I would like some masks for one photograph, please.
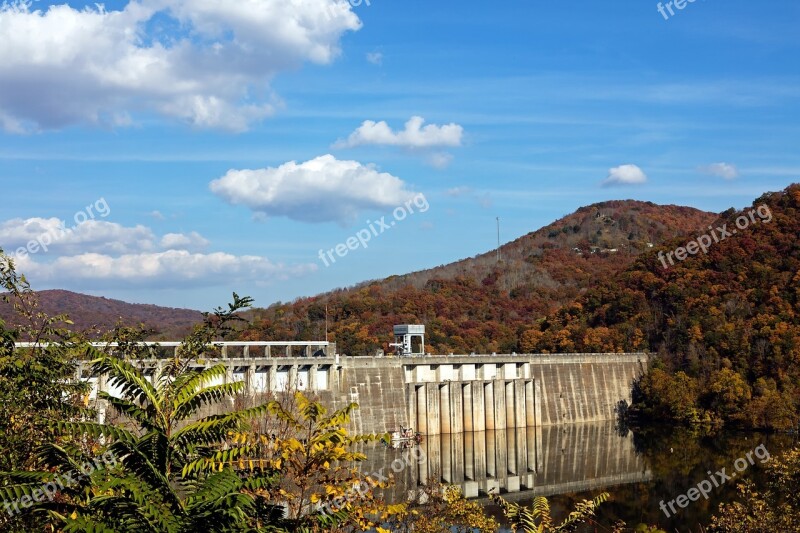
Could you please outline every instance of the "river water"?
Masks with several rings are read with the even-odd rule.
[[[763,461],[797,444],[796,438],[785,435],[700,431],[666,427],[631,430],[609,422],[452,434],[425,438],[417,448],[396,450],[378,446],[365,451],[369,459],[361,467],[368,472],[392,473],[396,485],[385,494],[390,501],[402,501],[421,484],[437,480],[461,487],[466,495],[484,504],[502,523],[502,517],[486,497],[488,491],[499,491],[507,500],[529,505],[535,496],[548,496],[554,516],[562,518],[577,500],[592,498],[605,490],[612,498],[602,506],[597,518],[598,525],[607,527],[622,519],[631,527],[641,523],[658,526],[668,531],[697,531],[700,524],[707,524],[721,501],[729,501],[735,495],[737,481],[748,478],[763,487]],[[708,500],[701,496],[681,509],[676,499],[706,479]],[[670,516],[666,515],[659,506],[662,501]],[[667,504],[675,499],[673,514]]]

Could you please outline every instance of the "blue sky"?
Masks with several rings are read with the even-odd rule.
[[[136,302],[205,309],[227,302],[232,291],[253,296],[261,306],[364,281],[440,265],[493,249],[496,238],[495,217],[501,217],[502,241],[510,241],[594,201],[630,198],[717,211],[747,205],[758,195],[800,181],[800,40],[797,36],[800,3],[789,1],[696,0],[665,20],[655,2],[422,2],[318,0],[253,0],[249,2],[143,0],[107,2],[103,11],[83,2],[14,4],[0,8],[0,176],[4,201],[0,222],[0,247],[16,257],[36,288],[62,288]],[[48,250],[27,246],[47,234]],[[370,238],[366,248],[354,240],[359,233]]]

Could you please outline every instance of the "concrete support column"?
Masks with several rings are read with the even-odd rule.
[[[255,393],[254,381],[255,381],[256,366],[253,363],[246,368],[245,373],[245,394],[252,397]]]
[[[475,381],[470,384],[470,386],[472,397],[472,411],[473,431],[481,432],[486,430],[486,416],[484,386],[483,382]]]
[[[494,395],[493,414],[495,429],[498,430],[505,430],[506,428],[507,412],[506,414],[507,407],[505,399],[505,380],[494,380],[493,385]]]
[[[317,374],[320,366],[316,364],[312,364],[309,369],[309,390],[314,391],[318,391],[318,383]]]
[[[225,345],[224,344],[221,348],[221,356],[223,359],[227,359],[228,352],[227,348],[229,348]]]
[[[268,374],[267,383],[267,392],[277,392],[277,365],[269,365],[267,373]]]
[[[524,428],[527,424],[526,410],[525,393],[525,380],[519,379],[514,381],[514,400],[515,402],[514,407],[515,419],[514,428]]]
[[[518,452],[516,436],[516,428],[509,427],[505,432],[506,442],[505,451],[506,449],[507,464],[508,474],[514,475],[518,475],[519,471],[517,470]]]
[[[527,453],[528,448],[527,435],[527,428],[523,427],[515,428],[516,452],[516,459],[517,459],[515,471],[520,476],[524,475],[528,469]]]
[[[454,461],[453,460],[453,444],[452,439],[453,435],[449,433],[441,435],[441,457],[440,470],[441,478],[445,483],[452,484],[456,482],[453,476]]]
[[[440,393],[436,384],[430,384],[425,388],[426,392],[426,406],[428,429],[427,434],[437,436],[436,441],[441,433],[440,402]]]
[[[536,421],[534,407],[534,380],[529,380],[525,382],[525,401],[526,423],[526,427],[533,427],[536,425]]]
[[[508,440],[507,429],[495,431],[496,443],[495,451],[496,455],[496,467],[497,477],[502,478],[506,478],[508,473]]]
[[[465,464],[463,452],[465,443],[464,442],[465,435],[461,432],[450,434],[451,448],[451,455],[452,467],[451,471],[452,477],[452,483],[460,484],[465,481]]]
[[[449,396],[451,405],[450,409],[451,419],[450,425],[451,433],[460,435],[464,430],[464,406],[463,399],[462,384],[457,382],[450,382],[448,385],[450,392]]]
[[[293,389],[297,388],[298,384],[298,369],[297,365],[291,365],[289,369],[288,378],[289,388]]]
[[[528,444],[527,449],[527,472],[537,472],[537,464],[536,451],[538,446],[536,428],[532,427],[528,427],[526,430],[526,440]],[[532,486],[527,488],[533,488]]]
[[[422,434],[427,435],[429,434],[428,416],[427,413],[427,384],[423,384],[420,386],[415,386],[415,395],[417,419],[416,417],[417,430]]]
[[[473,397],[472,392],[473,384],[470,381],[463,386],[462,391],[463,422],[463,432],[470,432],[474,431],[473,412]]]
[[[102,374],[98,376],[97,383],[97,396],[99,399],[99,392],[108,392],[108,388],[107,381],[108,379],[107,374]],[[78,372],[82,372],[81,368]]]
[[[505,382],[505,394],[506,410],[505,414],[506,418],[506,428],[513,428],[515,425],[515,399],[514,395],[515,391],[514,385],[514,381]]]
[[[271,358],[271,347],[270,345],[266,345],[265,348],[264,356],[267,358]]]
[[[415,384],[406,384],[406,392],[405,397],[407,402],[409,427],[410,426],[416,431],[420,431],[419,426],[417,412],[417,397]]]
[[[475,458],[476,454],[475,445],[475,433],[471,432],[464,432],[464,475],[466,480],[472,481],[476,481],[475,470]]]
[[[484,384],[485,406],[485,430],[490,431],[496,429],[495,411],[495,397],[494,382],[488,382]]]
[[[245,359],[249,358],[250,345],[246,345],[244,346],[243,347],[243,358]]]
[[[483,431],[473,433],[473,437],[474,441],[473,445],[474,449],[474,479],[477,481],[484,479],[487,475],[487,455],[486,450],[487,432]]]
[[[449,383],[447,383],[442,386],[436,385],[439,390],[440,403],[441,433],[446,434],[450,434],[453,432],[451,424],[452,420],[452,414],[450,396],[450,390]]]
[[[534,412],[535,426],[541,427],[543,422],[542,414],[543,404],[543,398],[541,386],[541,382],[538,380],[534,380],[533,384]]]
[[[498,478],[497,463],[497,430],[491,430],[486,432],[486,477]]]

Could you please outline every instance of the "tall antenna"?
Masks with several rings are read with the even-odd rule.
[[[498,264],[501,260],[500,243],[500,217],[496,217],[497,223],[497,250],[496,254],[497,256],[497,260]]]

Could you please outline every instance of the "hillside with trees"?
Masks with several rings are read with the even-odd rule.
[[[648,350],[659,354],[653,368],[637,389],[635,409],[648,418],[686,422],[723,422],[731,425],[758,428],[785,429],[797,427],[800,402],[800,208],[800,185],[795,184],[781,192],[764,194],[743,211],[727,210],[714,225],[732,234],[709,248],[707,254],[698,253],[665,268],[657,252],[667,254],[687,245],[690,239],[674,239],[652,253],[644,254],[616,278],[603,283],[549,317],[533,322],[523,335],[530,350],[553,352],[586,351]]]
[[[173,340],[184,337],[193,326],[203,320],[202,312],[192,310],[172,308],[146,304],[133,304],[108,298],[91,296],[63,290],[45,290],[37,292],[39,310],[50,316],[68,315],[72,323],[71,329],[85,333],[90,338],[99,338],[119,324],[127,326],[143,326],[151,332],[148,338],[154,340]],[[15,313],[10,304],[0,300],[0,318],[12,326],[19,326],[19,315]]]
[[[630,265],[643,253],[651,253],[654,246],[679,235],[684,235],[705,227],[716,219],[718,215],[684,207],[628,200],[603,202],[585,207],[547,226],[502,246],[500,263],[495,251],[428,270],[366,283],[353,287],[252,311],[249,317],[251,324],[239,334],[242,340],[316,340],[325,338],[326,306],[330,340],[337,342],[339,352],[351,355],[370,355],[379,349],[388,350],[392,325],[404,323],[421,323],[427,326],[428,351],[432,353],[506,353],[528,351],[524,333],[534,321],[568,304],[600,280],[610,278]]]

